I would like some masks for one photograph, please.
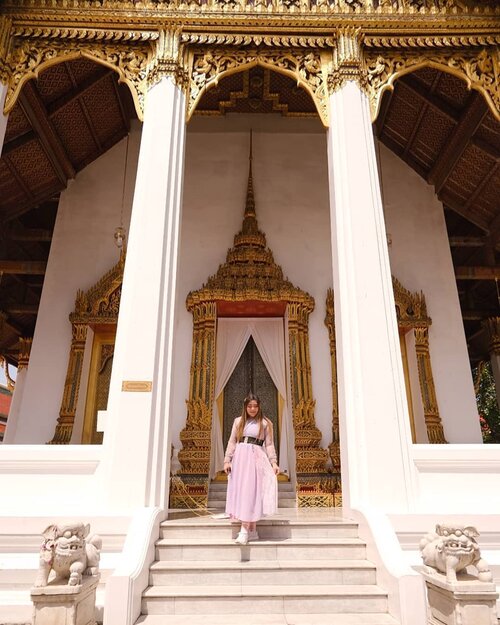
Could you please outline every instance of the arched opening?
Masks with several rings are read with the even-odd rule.
[[[135,139],[126,139],[130,134],[140,136],[133,100],[128,86],[120,82],[118,72],[81,54],[69,60],[62,59],[42,67],[36,77],[24,82],[9,115],[0,163],[0,227],[2,231],[0,271],[0,309],[7,315],[0,337],[0,352],[11,364],[18,365],[23,353],[23,339],[37,334],[46,336],[45,367],[60,370],[56,380],[46,381],[46,385],[60,390],[50,393],[60,405],[72,328],[67,316],[73,311],[77,291],[89,289],[117,260],[118,254],[113,243],[113,230],[127,214],[129,180],[125,180],[125,163],[128,153],[134,151]],[[45,442],[53,437],[59,406],[47,406],[45,415],[43,401],[39,404],[41,420],[51,423],[46,433],[26,435],[25,442]],[[49,262],[51,299],[51,310],[39,311]],[[80,275],[73,280],[63,271],[82,253]],[[73,249],[63,249],[59,244],[62,238],[69,237],[68,224],[74,229]],[[59,336],[67,342],[65,353],[53,361]],[[108,189],[104,191],[105,181],[98,181],[98,168],[109,172]],[[109,250],[99,239],[108,227]],[[54,248],[53,237],[59,227],[61,234]],[[79,243],[84,241],[88,251],[78,250]],[[88,167],[106,155],[93,170]],[[61,316],[59,327],[55,321],[59,308]],[[51,314],[54,320],[52,328],[47,320]],[[35,393],[44,395],[43,384]],[[95,191],[94,204],[91,198]]]
[[[392,271],[412,290],[422,290],[426,296],[429,314],[435,321],[428,332],[438,344],[431,353],[436,364],[437,400],[446,410],[447,398],[453,393],[454,359],[448,356],[448,372],[444,352],[460,342],[464,347],[462,360],[468,361],[474,371],[479,363],[489,361],[493,352],[487,320],[498,317],[500,306],[498,294],[500,225],[498,210],[498,198],[500,190],[500,170],[498,163],[500,140],[500,124],[482,93],[469,88],[465,80],[432,66],[407,73],[395,81],[393,92],[385,91],[375,127],[381,146],[382,191],[384,195],[390,240],[391,261],[402,264],[401,240],[406,238],[406,280],[395,267]],[[400,193],[400,207],[396,209],[396,195],[390,190],[403,184],[402,179],[398,182],[398,164],[385,155],[384,146],[396,155],[430,185],[436,195],[425,204],[423,194],[419,209],[409,190]],[[403,231],[394,225],[398,211],[412,221],[413,235],[420,243],[410,242]],[[438,245],[443,251],[442,258],[431,267],[429,260]],[[448,420],[448,427],[460,428],[458,415],[454,427]],[[413,249],[413,269],[407,264]],[[456,310],[457,320],[449,306],[452,302]],[[469,421],[478,420],[475,414],[468,414]],[[474,407],[469,401],[467,411],[472,412]],[[472,397],[473,391],[469,380],[467,386]],[[435,211],[429,208],[437,200]],[[413,211],[407,208],[411,204],[415,205]]]

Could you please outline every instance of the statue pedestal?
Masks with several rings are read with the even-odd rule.
[[[34,605],[33,620],[33,625],[96,625],[95,614],[96,591],[100,575],[89,577],[84,577],[81,585],[74,586],[62,585],[50,585],[32,588],[31,597]]]
[[[451,583],[446,581],[446,576],[437,572],[432,574],[423,572],[426,584],[429,608],[430,609],[428,625],[498,625],[496,602],[498,595],[495,584],[491,582],[484,582],[466,574],[459,578],[457,582]]]

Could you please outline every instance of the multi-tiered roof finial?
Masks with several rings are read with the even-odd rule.
[[[187,300],[187,306],[190,311],[194,305],[206,301],[243,301],[247,300],[260,301],[302,302],[311,311],[314,307],[313,297],[293,286],[284,276],[281,267],[275,263],[272,252],[267,246],[265,234],[259,230],[256,213],[252,168],[252,134],[250,134],[249,169],[245,207],[242,228],[234,238],[234,246],[227,252],[226,263],[220,266],[216,274],[210,277],[202,289],[189,293]]]

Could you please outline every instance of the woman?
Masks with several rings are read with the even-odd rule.
[[[277,482],[276,475],[280,472],[273,440],[273,430],[271,421],[262,414],[259,397],[250,393],[244,400],[242,415],[235,419],[224,459],[224,471],[229,475],[226,505],[226,513],[233,518],[241,521],[241,529],[236,539],[238,544],[246,544],[251,540],[258,540],[256,522],[263,517],[274,514],[277,507]]]

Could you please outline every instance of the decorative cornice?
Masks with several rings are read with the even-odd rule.
[[[125,253],[122,249],[118,263],[107,272],[95,285],[85,292],[78,290],[75,302],[75,310],[70,315],[70,320],[73,326],[80,325],[87,325],[93,322],[102,323],[108,321],[115,324],[118,316],[125,259]]]
[[[412,328],[419,327],[426,328],[433,323],[427,312],[425,297],[422,291],[413,293],[408,290],[393,276],[392,280],[395,303],[397,312],[398,326],[402,328]]]
[[[298,48],[302,47],[313,48],[331,48],[335,46],[336,37],[326,36],[306,37],[290,35],[237,34],[225,33],[208,33],[184,32],[181,37],[181,41],[186,44],[197,45],[207,44],[216,46],[223,45],[243,47],[250,46],[283,47],[294,47]]]
[[[314,308],[314,299],[307,293],[294,286],[288,279],[284,278],[282,268],[275,263],[272,252],[267,246],[265,234],[259,230],[255,208],[252,169],[250,161],[246,200],[242,228],[234,237],[234,246],[227,252],[226,263],[220,266],[216,274],[210,277],[200,290],[188,293],[186,305],[189,311],[193,311],[200,304],[217,301],[281,301],[300,305],[308,315]]]
[[[363,43],[368,48],[388,48],[392,49],[399,48],[417,49],[422,48],[453,48],[487,46],[492,46],[500,44],[500,34],[491,34],[487,35],[458,35],[454,36],[438,35],[406,36],[378,36],[368,35],[364,37]]]

